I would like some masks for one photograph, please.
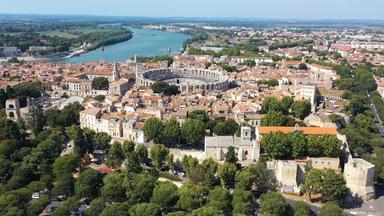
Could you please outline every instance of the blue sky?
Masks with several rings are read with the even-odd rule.
[[[108,15],[117,16],[131,16],[172,17],[235,17],[258,18],[285,18],[290,19],[294,18],[311,19],[384,19],[384,0],[0,0],[0,13],[42,14]]]

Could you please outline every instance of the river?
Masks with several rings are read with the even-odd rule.
[[[183,42],[192,37],[187,35],[178,33],[169,32],[153,30],[141,29],[131,29],[133,33],[133,37],[130,40],[112,45],[104,47],[104,52],[100,48],[81,55],[77,57],[72,57],[72,58],[56,60],[55,62],[74,63],[84,63],[93,61],[104,60],[110,62],[118,61],[117,62],[125,61],[132,57],[136,54],[140,56],[150,56],[163,55],[168,54],[170,48],[171,53],[180,52]]]

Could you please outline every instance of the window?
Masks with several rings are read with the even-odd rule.
[[[10,104],[9,107],[9,109],[14,109],[14,105],[12,104]]]

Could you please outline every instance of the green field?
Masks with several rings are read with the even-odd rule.
[[[69,33],[71,32],[57,31],[43,31],[45,32],[40,32],[40,34],[45,35],[51,37],[59,37],[69,39],[77,38],[78,36],[74,34]]]
[[[86,34],[98,32],[107,32],[111,31],[111,28],[75,28],[77,29],[73,29],[69,31],[70,33],[77,34]]]
[[[70,39],[78,38],[80,34],[88,34],[98,32],[107,32],[111,30],[110,28],[76,28],[71,30],[63,31],[56,30],[54,31],[48,31],[40,32],[40,34],[45,35],[51,37],[59,37],[63,38]]]

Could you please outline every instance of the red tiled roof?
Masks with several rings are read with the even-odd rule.
[[[338,133],[337,132],[336,128],[330,128],[310,127],[297,127],[299,128],[293,127],[258,127],[258,130],[260,134],[266,134],[272,132],[277,132],[290,133],[296,131],[294,130],[302,131],[304,134],[309,135],[335,135]]]

